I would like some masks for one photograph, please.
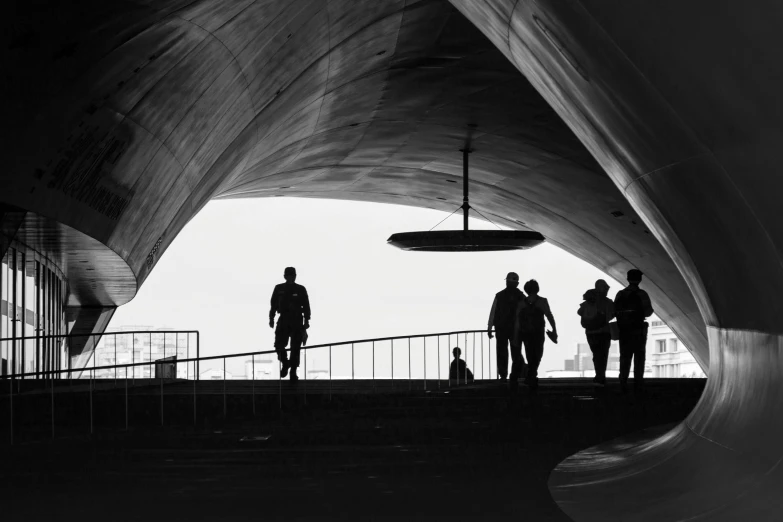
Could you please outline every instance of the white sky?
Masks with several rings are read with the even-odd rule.
[[[273,349],[273,330],[268,325],[269,300],[274,285],[283,282],[283,268],[294,265],[298,273],[297,282],[307,287],[312,309],[309,345],[368,338],[476,329],[485,329],[494,294],[503,289],[506,272],[517,271],[522,282],[537,278],[543,296],[548,298],[559,329],[559,345],[546,342],[541,371],[563,369],[563,360],[574,355],[577,343],[585,340],[576,312],[583,293],[602,277],[611,285],[610,298],[622,286],[594,267],[548,243],[527,251],[472,253],[426,253],[401,251],[386,244],[387,237],[396,232],[428,230],[448,214],[435,210],[372,203],[280,197],[276,198],[213,201],[194,217],[164,253],[135,298],[117,311],[109,327],[136,326],[200,330],[201,355],[216,355]],[[395,377],[407,374],[407,344],[395,345]],[[328,354],[324,350],[308,355],[308,369],[328,367]],[[369,346],[357,347],[357,367],[370,372]],[[389,351],[379,350],[375,374],[389,374]],[[437,230],[462,228],[460,212],[439,226]],[[445,371],[449,349],[444,337],[440,370]],[[470,228],[495,228],[490,223],[471,219]],[[243,372],[239,360],[227,365],[228,371]],[[435,360],[428,356],[428,377],[433,375]],[[350,350],[332,356],[350,362]],[[467,354],[468,365],[473,369],[472,354]],[[419,359],[414,344],[414,367]],[[452,346],[465,344],[452,339]]]

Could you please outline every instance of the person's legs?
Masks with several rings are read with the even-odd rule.
[[[531,384],[536,385],[538,378],[538,369],[543,355],[544,337],[543,332],[535,332],[524,337],[525,351],[528,361],[528,370],[525,382]]]
[[[619,345],[620,353],[620,369],[619,376],[621,385],[624,391],[626,389],[628,377],[630,373],[630,368],[634,352],[633,331],[621,330],[620,333]]]
[[[275,332],[275,338],[274,347],[278,357],[278,359],[282,365],[281,373],[281,377],[286,377],[288,373],[290,365],[286,349],[289,339],[289,329],[284,325],[279,320]]]
[[[498,376],[502,379],[506,379],[508,372],[508,348],[510,336],[507,332],[501,331],[496,331],[497,370]]]
[[[600,333],[598,334],[591,334],[587,335],[587,340],[593,355],[593,359],[596,376],[595,382],[600,383],[605,383],[606,371],[608,360],[608,354],[611,343],[611,336],[607,333]]]
[[[512,342],[510,346],[512,365],[510,376],[511,379],[517,379],[523,375],[524,371],[526,365],[525,360],[522,354],[522,348],[521,344],[516,345]]]
[[[293,326],[291,330],[291,353],[290,357],[291,379],[294,380],[298,379],[297,373],[297,369],[300,365],[300,356],[302,340],[302,332],[301,327]]]
[[[634,340],[634,384],[639,387],[643,384],[646,355],[646,351],[647,329],[645,328],[636,332]]]

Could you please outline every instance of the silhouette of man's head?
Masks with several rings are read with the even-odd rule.
[[[284,271],[284,277],[287,282],[294,282],[296,279],[297,274],[296,273],[296,269],[293,267],[287,267]]]
[[[509,288],[517,288],[519,284],[519,276],[514,272],[509,272],[506,277],[506,287]]]
[[[627,279],[630,284],[634,285],[638,285],[642,280],[643,273],[637,269],[632,269],[627,272]]]
[[[526,294],[533,295],[537,295],[540,289],[538,284],[536,280],[532,279],[524,284],[524,290]]]
[[[461,354],[461,350],[459,347],[455,347],[453,350],[453,354],[455,358],[459,358]]]
[[[600,279],[595,282],[595,286],[594,287],[597,292],[600,296],[604,297],[608,294],[609,287],[608,283],[604,280]]]

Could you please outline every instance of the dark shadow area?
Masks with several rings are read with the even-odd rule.
[[[6,497],[3,520],[43,520],[78,513],[79,520],[246,520],[252,517],[273,520],[323,520],[335,517],[348,520],[506,520],[567,521],[546,489],[550,472],[564,459],[581,449],[650,427],[678,422],[687,416],[700,397],[706,381],[695,379],[649,379],[645,396],[620,394],[618,380],[610,379],[606,388],[596,389],[588,379],[545,379],[534,393],[525,388],[510,398],[507,387],[497,382],[448,387],[448,382],[424,381],[302,381],[295,383],[272,381],[201,382],[195,387],[197,410],[194,427],[192,381],[142,382],[127,389],[129,431],[125,431],[125,382],[108,380],[93,390],[94,434],[90,435],[89,390],[84,383],[64,384],[55,396],[57,439],[51,440],[51,395],[45,388],[14,396],[16,444],[7,446],[8,396],[0,396],[2,427],[0,489]]]

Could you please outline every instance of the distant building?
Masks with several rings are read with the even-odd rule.
[[[93,360],[85,367],[89,369],[93,364],[97,367],[119,364],[150,363],[161,359],[175,356],[179,359],[196,358],[195,338],[185,333],[176,333],[167,328],[154,329],[147,326],[123,326],[107,329],[102,336],[95,350]],[[155,378],[155,364],[148,364],[127,369],[129,378]],[[175,364],[177,378],[192,378],[195,374],[192,363]],[[125,368],[95,370],[95,378],[103,378],[124,377]],[[89,377],[89,372],[83,372],[85,377]]]
[[[654,377],[681,377],[704,378],[705,374],[688,349],[676,336],[672,331],[663,321],[654,318],[650,322],[647,345],[647,360],[651,364]]]
[[[702,378],[706,376],[687,348],[679,340],[669,327],[662,321],[654,316],[649,321],[649,329],[646,349],[645,372],[645,377],[663,377],[678,378],[687,377]],[[577,372],[584,377],[591,377],[595,375],[595,371],[589,346],[586,342],[577,344],[577,353],[570,359],[564,360],[564,372]],[[610,349],[607,367],[607,377],[617,377],[619,373],[619,345],[618,341],[612,341]],[[562,373],[561,370],[547,373]]]
[[[200,380],[230,380],[234,379],[234,375],[230,371],[225,371],[221,368],[211,368],[200,373]]]
[[[270,380],[279,378],[279,365],[278,361],[274,360],[269,356],[258,356],[253,359],[247,359],[245,362],[245,377],[249,380]]]

